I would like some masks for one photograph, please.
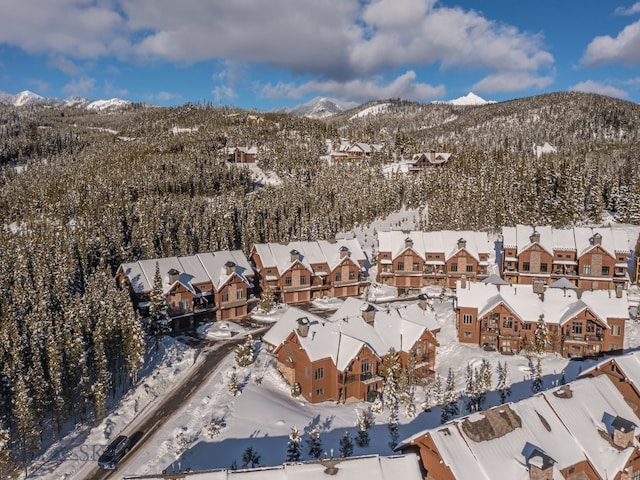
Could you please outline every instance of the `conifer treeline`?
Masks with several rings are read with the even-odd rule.
[[[126,293],[117,289],[112,277],[121,262],[234,248],[248,252],[254,242],[321,239],[384,216],[404,206],[427,211],[421,229],[495,229],[518,222],[560,226],[599,221],[604,208],[613,209],[621,221],[640,223],[640,187],[635,140],[623,135],[602,142],[599,150],[572,148],[572,154],[533,156],[529,149],[514,151],[499,143],[483,149],[465,140],[449,145],[457,158],[450,166],[413,176],[383,176],[382,165],[403,148],[423,150],[433,139],[376,124],[333,124],[281,114],[265,114],[263,123],[248,122],[246,112],[225,108],[190,105],[171,109],[135,107],[120,113],[103,114],[70,109],[0,107],[0,297],[0,431],[9,430],[13,456],[23,462],[70,423],[101,420],[110,398],[117,398],[135,382],[147,342]],[[359,165],[331,166],[319,158],[326,153],[326,139],[336,142],[345,132],[353,139],[384,143],[384,153]],[[283,182],[279,185],[255,186],[247,169],[226,165],[224,147],[258,145],[260,167],[276,172]],[[623,122],[626,127],[630,114],[624,109]],[[417,107],[408,103],[414,120]],[[172,133],[172,127],[191,130]]]

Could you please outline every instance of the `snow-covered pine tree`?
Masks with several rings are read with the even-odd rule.
[[[235,358],[236,364],[240,367],[245,367],[250,365],[254,362],[255,358],[255,347],[253,339],[251,335],[249,334],[243,343],[238,345],[235,350]]]
[[[10,433],[0,425],[0,479],[14,480],[18,478],[19,472],[19,467],[13,454],[10,448]]]
[[[390,409],[389,417],[387,424],[389,432],[390,437],[389,446],[392,450],[397,446],[399,435],[399,429],[398,408],[397,404],[395,407]]]
[[[287,451],[286,462],[296,462],[300,460],[302,453],[302,437],[299,431],[296,426],[290,428],[289,439],[287,446]]]
[[[229,391],[234,397],[240,394],[240,390],[237,375],[235,371],[233,371],[230,376],[229,384],[228,389],[229,387]]]
[[[398,390],[402,367],[400,361],[400,359],[393,346],[384,357],[381,368],[381,373],[384,379],[383,386],[382,399],[385,409],[392,409],[396,408],[399,402],[399,394]]]
[[[505,362],[504,366],[499,362],[496,370],[498,378],[496,387],[499,393],[501,403],[504,404],[507,398],[511,395],[511,391],[510,382],[508,376],[508,364]]]
[[[266,313],[271,312],[274,308],[276,304],[276,298],[274,293],[268,284],[263,291],[260,298],[259,305],[260,310]]]
[[[436,374],[436,378],[434,384],[435,406],[440,406],[444,405],[444,389],[443,385],[442,378],[439,374]]]
[[[539,355],[545,352],[548,339],[548,333],[543,314],[540,314],[534,334],[534,346],[535,352]]]
[[[371,413],[370,409],[367,408],[360,411],[356,410],[356,422],[358,429],[358,433],[355,441],[358,446],[362,448],[369,446],[369,438],[368,429],[373,425],[374,421],[373,417]]]
[[[538,357],[536,364],[535,369],[532,373],[533,377],[531,388],[534,393],[537,393],[543,390],[543,383],[542,372],[541,361]]]
[[[348,431],[345,431],[343,435],[340,440],[340,458],[344,458],[352,456],[353,452],[353,443],[350,436]]]
[[[458,402],[459,396],[455,388],[455,373],[452,368],[449,368],[448,375],[446,381],[446,389],[444,395],[444,404],[442,410],[441,417],[442,423],[444,423],[455,416],[459,414]]]
[[[467,364],[465,371],[465,393],[467,397],[465,404],[465,408],[467,412],[471,413],[476,411],[477,387],[475,379],[475,374],[474,370],[471,365],[472,364]]]
[[[315,426],[308,431],[309,437],[306,442],[308,447],[308,455],[313,458],[319,459],[322,455],[322,444],[320,436],[320,428],[317,426]]]
[[[147,320],[147,333],[154,338],[156,352],[159,348],[160,338],[171,330],[169,312],[167,301],[164,293],[162,279],[158,262],[156,262],[153,284],[150,296],[149,316]]]

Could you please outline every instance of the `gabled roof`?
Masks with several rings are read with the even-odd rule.
[[[490,255],[490,246],[487,234],[483,232],[465,231],[435,231],[431,232],[392,230],[388,231],[378,231],[379,252],[391,252],[393,259],[407,249],[407,240],[411,240],[413,244],[411,248],[424,260],[426,260],[426,253],[443,253],[445,261],[449,259],[461,250],[458,246],[458,240],[465,240],[466,244],[464,248],[471,256],[478,260],[480,254]]]
[[[504,248],[516,248],[518,255],[532,245],[532,236],[534,231],[540,234],[540,246],[552,255],[556,251],[575,251],[578,258],[594,248],[593,236],[597,234],[601,236],[601,248],[614,258],[616,253],[629,253],[628,240],[625,231],[615,230],[610,227],[575,227],[568,229],[556,229],[549,226],[541,226],[533,227],[519,224],[514,227],[503,227],[502,231]]]
[[[206,253],[196,255],[202,264],[212,281],[214,288],[218,291],[230,280],[236,275],[244,282],[248,285],[252,284],[249,278],[253,278],[253,271],[243,253],[239,249],[234,251],[221,251],[213,253]],[[233,264],[231,273],[227,275],[227,264]]]
[[[562,387],[547,391],[519,402],[502,405],[452,421],[440,427],[419,432],[401,443],[402,447],[418,443],[426,434],[431,438],[442,458],[443,463],[449,467],[456,478],[500,479],[529,480],[529,467],[533,465],[543,468],[553,465],[554,478],[563,478],[559,471],[588,460],[602,478],[612,478],[623,469],[634,451],[633,447],[622,449],[613,446],[610,439],[611,429],[614,424],[629,428],[637,426],[638,418],[606,375],[582,380],[578,380]]]
[[[640,391],[640,352],[638,350],[619,356],[604,360],[601,362],[586,370],[584,370],[582,376],[586,375],[595,370],[602,368],[605,364],[609,364],[611,362],[615,363],[622,372],[622,373],[637,390]]]
[[[575,290],[556,288],[547,288],[542,296],[534,293],[532,285],[517,284],[500,286],[475,282],[467,282],[466,288],[462,288],[459,281],[457,287],[457,307],[477,308],[479,317],[484,315],[501,303],[507,305],[512,312],[525,321],[533,322],[537,321],[540,314],[544,315],[545,322],[562,325],[579,313],[587,308],[604,323],[610,318],[628,318],[628,304],[626,292],[622,292],[622,298],[617,298],[614,292],[605,290],[583,291],[579,300]]]

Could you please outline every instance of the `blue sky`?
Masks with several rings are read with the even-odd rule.
[[[578,90],[596,92],[640,103],[640,2],[608,0],[311,0],[0,0],[0,91],[14,94],[27,89],[40,95],[63,98],[77,94],[92,99],[116,97],[173,106],[189,102],[209,102],[259,110],[296,105],[318,95],[361,103],[373,99],[396,97],[424,102],[457,98],[471,91],[489,100],[504,100],[554,91]]]

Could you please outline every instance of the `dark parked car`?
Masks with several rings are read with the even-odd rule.
[[[114,470],[117,468],[117,464],[128,451],[130,442],[128,436],[120,435],[108,445],[98,460],[99,467],[104,470]]]

